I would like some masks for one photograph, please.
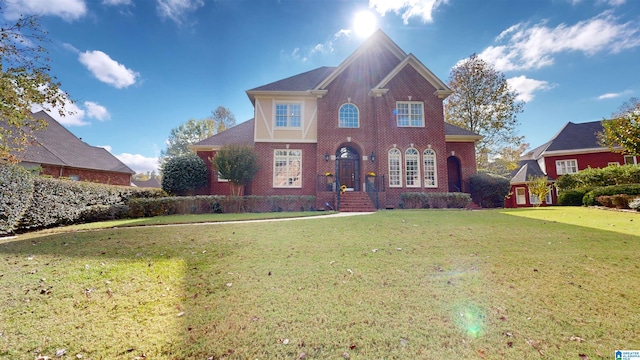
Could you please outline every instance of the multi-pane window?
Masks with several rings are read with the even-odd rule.
[[[357,107],[350,103],[348,103],[341,106],[339,110],[339,127],[344,128],[359,128],[359,113]]]
[[[526,204],[525,189],[526,188],[520,187],[519,187],[515,189],[516,191],[516,203],[520,205],[524,205]]]
[[[286,127],[297,128],[301,127],[301,112],[302,114],[301,104],[297,103],[277,103],[275,106],[275,127]]]
[[[294,188],[301,187],[301,178],[302,150],[275,150],[274,155],[274,187],[292,187]]]
[[[437,187],[436,176],[436,155],[434,150],[430,149],[426,149],[423,153],[424,175],[424,187]]]
[[[405,151],[405,162],[406,184],[407,187],[420,187],[420,166],[419,168],[420,159],[419,152],[414,148],[410,148]]]
[[[397,122],[397,127],[424,127],[424,115],[423,106],[424,106],[422,102],[397,102],[396,114]]]
[[[570,174],[578,173],[577,160],[573,159],[571,160],[557,160],[556,163],[556,171],[557,175]]]
[[[402,173],[401,164],[401,154],[400,150],[394,148],[389,151],[388,155],[389,169],[389,187],[401,187],[402,185],[401,177]]]

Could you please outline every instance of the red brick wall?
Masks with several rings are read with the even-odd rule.
[[[453,156],[457,157],[460,161],[462,184],[462,190],[465,192],[470,192],[469,183],[469,178],[477,172],[475,153],[475,144],[472,142],[446,142],[446,157]]]
[[[621,165],[624,165],[624,157],[622,154],[610,152],[602,152],[600,153],[592,153],[572,155],[553,156],[545,157],[545,164],[548,176],[555,180],[558,176],[556,170],[556,160],[569,160],[573,159],[577,160],[578,170],[583,170],[589,167],[594,168],[603,168],[607,166],[609,162],[617,162]]]
[[[115,185],[131,186],[131,175],[123,173],[101,171],[85,169],[72,168],[49,165],[42,165],[42,170],[41,174],[51,176],[55,178],[78,176],[80,181],[94,182]]]

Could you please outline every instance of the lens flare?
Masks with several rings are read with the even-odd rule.
[[[483,335],[485,322],[485,315],[481,308],[474,305],[465,304],[455,309],[454,319],[457,326],[463,330],[469,337],[477,338]]]

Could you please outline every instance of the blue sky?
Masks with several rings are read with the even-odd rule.
[[[363,12],[407,53],[412,53],[446,83],[455,64],[475,52],[504,73],[526,104],[520,119],[519,132],[533,148],[550,139],[569,121],[577,123],[604,119],[631,97],[640,97],[640,1],[629,0],[260,0],[11,0],[4,3],[4,16],[8,21],[20,14],[41,14],[43,27],[49,32],[52,73],[75,102],[70,108],[75,114],[58,120],[77,136],[93,146],[104,146],[138,173],[154,169],[171,129],[192,118],[205,118],[219,105],[229,108],[240,123],[253,117],[253,108],[244,91],[322,66],[337,66],[366,39],[354,24],[355,15]]]

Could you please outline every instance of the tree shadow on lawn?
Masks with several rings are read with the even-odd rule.
[[[31,359],[35,353],[52,356],[61,348],[72,356],[120,358],[200,358],[245,357],[236,347],[258,347],[253,355],[294,358],[306,351],[311,357],[334,356],[336,344],[317,344],[313,338],[327,329],[311,328],[306,340],[296,339],[286,348],[274,330],[280,326],[301,327],[323,315],[301,314],[300,318],[281,320],[289,325],[267,323],[268,310],[247,297],[255,296],[251,286],[269,286],[280,274],[267,273],[261,265],[243,264],[240,274],[230,265],[254,260],[238,250],[258,244],[246,225],[213,225],[193,227],[118,229],[51,235],[26,234],[15,239],[0,241],[0,282],[3,318],[0,324],[0,355]],[[631,348],[640,331],[640,318],[635,314],[640,296],[635,287],[640,278],[637,262],[638,236],[593,229],[580,232],[577,226],[546,220],[523,218],[518,221],[518,228],[510,231],[514,244],[506,244],[504,258],[483,246],[478,251],[472,243],[463,243],[462,252],[476,254],[487,251],[485,280],[495,282],[488,291],[501,298],[488,303],[507,304],[512,316],[532,313],[531,308],[560,306],[567,319],[549,309],[550,315],[525,321],[522,330],[505,330],[504,314],[498,314],[491,329],[458,329],[457,336],[467,336],[470,341],[461,346],[473,354],[481,350],[469,349],[474,338],[501,339],[485,345],[502,356],[517,355],[524,351],[540,351],[526,341],[543,341],[545,353],[553,354],[554,347],[547,321],[555,316],[558,323],[576,321],[575,328],[594,325],[571,318],[580,311],[602,328],[587,330],[591,343],[582,346],[594,358],[599,351],[614,351],[597,347],[612,333],[617,333],[617,348]],[[280,237],[287,225],[268,224],[258,232],[265,237]],[[371,354],[384,357],[384,350],[375,353],[375,344],[363,344],[364,338],[351,350],[347,338],[345,348],[354,354],[372,347]],[[273,306],[313,312],[313,308],[282,302],[291,297],[272,298]],[[287,262],[291,254],[268,254],[269,249],[259,249],[274,262]],[[432,277],[446,285],[449,278],[434,270]],[[521,337],[516,345],[503,335],[504,331]],[[531,234],[534,229],[551,234],[555,240]],[[399,340],[392,351],[408,351],[406,345]],[[489,308],[471,304],[470,308],[489,314]],[[496,213],[497,218],[511,224],[512,217]],[[608,317],[616,326],[599,323]],[[310,285],[300,277],[300,288]],[[368,285],[373,292],[379,284],[372,283]],[[517,253],[524,253],[523,257],[510,260]],[[504,240],[490,246],[505,246]],[[609,302],[612,297],[618,299],[615,305]],[[580,346],[577,342],[566,342],[571,346]],[[410,339],[415,347],[421,342]],[[430,349],[436,354],[443,349]],[[518,236],[528,236],[520,242]]]

